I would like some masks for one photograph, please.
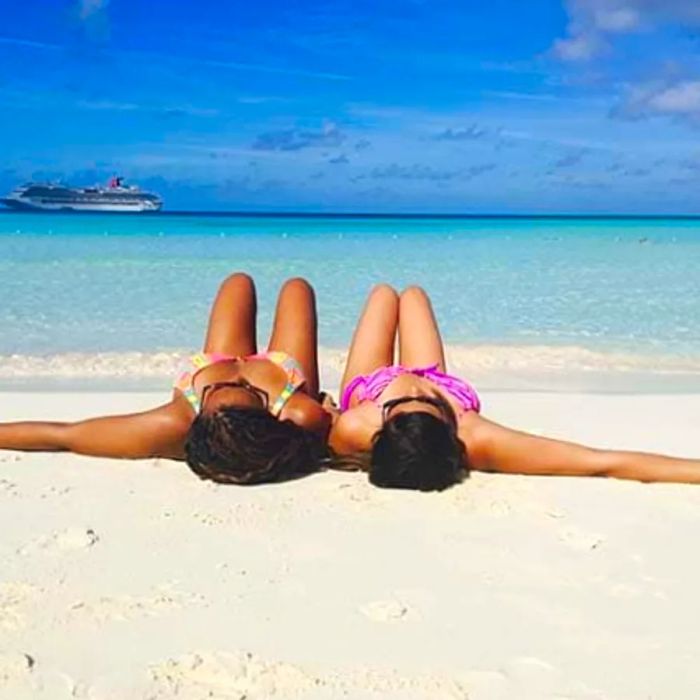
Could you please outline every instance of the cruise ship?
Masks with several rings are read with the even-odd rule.
[[[111,212],[118,213],[131,213],[156,212],[162,208],[163,201],[157,194],[146,192],[135,186],[125,186],[121,177],[113,177],[106,187],[91,187],[77,188],[62,184],[30,183],[18,187],[0,201],[10,208],[29,211]]]

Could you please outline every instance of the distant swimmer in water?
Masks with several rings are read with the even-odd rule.
[[[190,357],[176,379],[170,402],[141,413],[93,418],[72,423],[35,421],[0,424],[0,449],[73,452],[86,455],[122,458],[162,457],[186,460],[191,469],[202,478],[225,483],[248,484],[287,479],[312,470],[325,453],[325,442],[332,418],[319,402],[315,293],[306,281],[294,278],[284,283],[279,294],[273,327],[266,352],[258,352],[256,340],[256,295],[253,280],[240,272],[225,279],[212,306],[203,351]]]
[[[400,296],[388,285],[379,285],[372,290],[355,330],[341,386],[341,405],[330,434],[329,443],[335,455],[333,462],[337,468],[367,468],[371,482],[377,486],[425,490],[441,490],[459,481],[471,470],[531,475],[604,476],[651,482],[677,482],[700,483],[700,460],[682,459],[635,452],[594,449],[567,442],[545,438],[510,429],[481,416],[481,403],[476,391],[468,382],[447,372],[443,345],[428,295],[419,287],[409,287]],[[394,364],[395,343],[398,335],[398,364]]]

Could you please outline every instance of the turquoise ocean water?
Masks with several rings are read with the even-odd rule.
[[[277,289],[284,277],[306,276],[317,289],[321,347],[334,350],[346,347],[365,294],[372,284],[384,280],[399,287],[417,283],[430,292],[447,343],[457,359],[485,370],[536,371],[541,367],[659,371],[669,373],[700,374],[700,220],[553,219],[257,218],[229,216],[159,215],[155,216],[43,215],[3,213],[0,217],[0,350],[7,377],[33,371],[39,365],[79,375],[78,364],[108,356],[114,368],[130,353],[176,353],[200,347],[210,303],[220,280],[231,271],[245,270],[258,282],[261,336],[264,342]],[[142,356],[129,372],[149,371],[149,360]]]

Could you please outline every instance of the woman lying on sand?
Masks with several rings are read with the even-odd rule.
[[[198,476],[221,482],[248,484],[287,478],[311,470],[325,451],[325,440],[330,424],[330,416],[318,403],[317,327],[314,290],[302,279],[291,279],[281,287],[267,352],[256,352],[256,296],[253,281],[246,274],[233,274],[223,282],[212,307],[203,352],[191,357],[175,382],[172,399],[162,406],[141,413],[94,418],[73,423],[27,422],[0,424],[0,448],[20,450],[67,451],[88,455],[124,458],[164,457],[185,460]]]
[[[479,397],[466,381],[447,374],[442,341],[429,299],[421,288],[410,287],[399,296],[390,286],[380,285],[371,292],[354,334],[341,386],[341,412],[331,431],[329,441],[339,467],[367,465],[371,482],[377,486],[428,490],[441,490],[460,480],[470,469],[531,475],[605,476],[636,480],[700,483],[700,460],[681,459],[641,453],[592,449],[574,444],[535,436],[503,427],[481,416]],[[395,339],[398,330],[399,364],[393,366]]]

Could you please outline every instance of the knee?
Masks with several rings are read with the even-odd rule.
[[[423,302],[428,301],[428,296],[425,290],[421,287],[417,285],[410,285],[403,290],[400,297],[402,302],[420,301]]]
[[[285,294],[301,294],[314,297],[314,291],[312,286],[305,278],[298,277],[287,279],[283,284],[280,291],[280,295]]]
[[[380,283],[373,286],[370,292],[369,297],[370,301],[373,301],[387,303],[396,303],[399,297],[395,289],[391,285],[384,283]]]
[[[234,289],[237,291],[247,291],[254,293],[255,285],[254,287],[254,282],[251,276],[245,273],[239,272],[230,275],[220,284],[220,291],[223,291],[227,289]]]

